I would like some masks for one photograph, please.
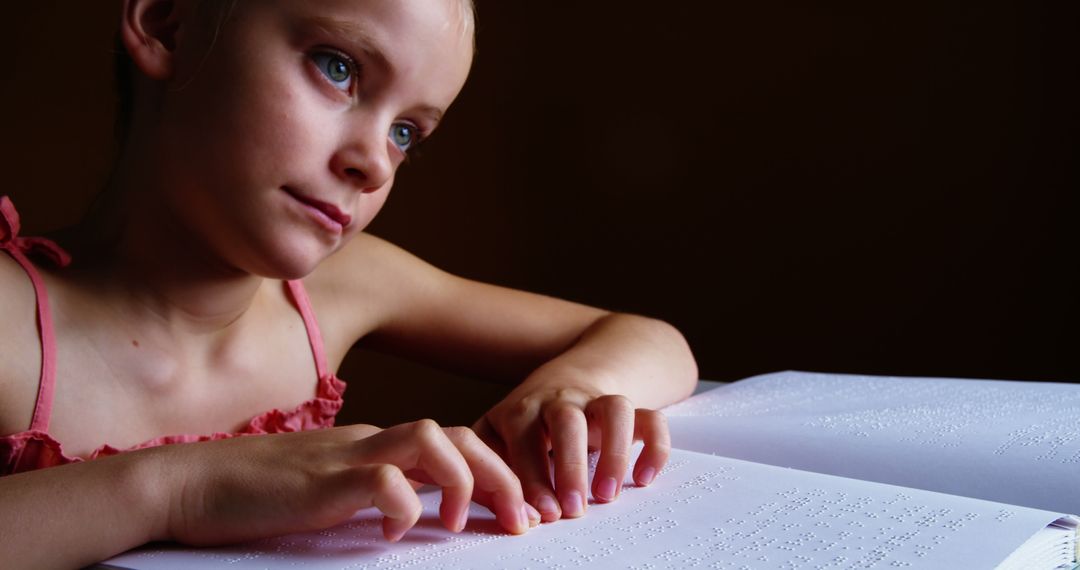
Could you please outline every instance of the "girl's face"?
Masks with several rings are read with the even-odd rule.
[[[271,277],[295,278],[306,274],[370,222],[386,200],[396,170],[412,147],[433,131],[465,82],[472,59],[472,29],[462,0],[259,0],[238,2],[221,30],[179,30],[174,71],[156,109],[154,171],[158,175],[164,203],[174,217],[228,264],[243,271]]]

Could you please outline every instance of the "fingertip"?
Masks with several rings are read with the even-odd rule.
[[[534,510],[538,510],[542,522],[552,522],[561,518],[562,514],[560,507],[558,503],[553,496],[544,493],[535,498],[536,506]]]
[[[562,513],[562,517],[567,518],[576,518],[581,516],[585,513],[586,503],[583,494],[575,490],[565,491],[560,494],[560,500]]]
[[[528,503],[523,501],[518,511],[515,522],[516,529],[513,534],[521,534],[529,530],[531,527],[529,519]]]
[[[526,502],[524,504],[526,511],[528,522],[530,528],[535,527],[539,525],[542,519],[541,513],[535,508],[530,504]]]
[[[511,534],[521,534],[525,532],[530,528],[529,524],[528,515],[525,507],[525,503],[521,503],[520,506],[516,507],[505,505],[496,511],[496,520],[503,529]]]
[[[469,512],[467,508],[459,513],[456,519],[449,528],[453,532],[458,533],[464,530],[465,526],[467,525]]]
[[[647,467],[640,468],[634,477],[635,482],[637,485],[642,487],[650,485],[655,479],[658,470],[651,466],[645,466]]]
[[[449,530],[456,533],[462,531],[465,527],[467,523],[469,514],[469,504],[460,504],[459,502],[448,500],[449,498],[444,496],[444,500],[440,508],[440,516],[445,527]]]
[[[619,490],[618,481],[613,477],[607,476],[599,479],[595,484],[593,492],[594,498],[602,502],[608,502],[612,501],[617,497]]]
[[[398,542],[412,526],[412,523],[406,520],[384,517],[382,525],[384,537],[390,542]]]

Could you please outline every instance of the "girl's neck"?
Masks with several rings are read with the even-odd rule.
[[[212,334],[226,330],[249,309],[264,279],[228,265],[167,209],[137,169],[124,169],[133,162],[124,157],[105,191],[105,203],[94,209],[82,231],[91,235],[84,242],[94,244],[94,251],[76,251],[76,274],[87,279],[96,293],[113,302],[123,315],[144,323],[154,323],[174,333]]]

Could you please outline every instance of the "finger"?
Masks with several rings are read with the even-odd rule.
[[[551,513],[551,506],[540,502],[540,497],[546,495],[550,498],[553,493],[548,455],[548,443],[543,431],[540,418],[535,414],[519,414],[520,420],[501,431],[516,435],[505,438],[511,467],[520,480],[525,501],[539,510],[541,507]],[[545,517],[542,511],[540,517]],[[549,513],[546,518],[551,519]]]
[[[634,473],[634,480],[637,485],[642,486],[649,485],[665,465],[670,454],[671,445],[670,434],[666,417],[659,411],[640,408],[635,411],[634,439],[643,441],[644,447],[635,464]]]
[[[365,424],[350,424],[352,425],[337,426],[324,431],[329,432],[339,432],[338,441],[342,441],[362,439],[377,434],[383,430],[376,426]]]
[[[473,478],[470,468],[455,445],[450,441],[435,421],[422,420],[415,422],[394,426],[355,443],[353,461],[361,463],[390,463],[407,472],[413,478],[442,487],[442,500],[440,508],[440,517],[447,528],[455,531],[464,526],[473,489]]]
[[[508,465],[469,428],[461,427],[451,427],[444,430],[449,439],[454,443],[472,471],[474,482],[473,499],[493,512],[498,522],[511,533],[518,534],[522,533],[540,522],[540,515],[525,502],[520,481]]]
[[[508,457],[506,446],[486,416],[484,416],[473,425],[472,428],[476,435],[489,447],[502,458]]]
[[[633,441],[634,427],[634,409],[629,399],[623,396],[609,395],[592,400],[586,407],[586,413],[590,421],[599,424],[601,431],[601,445],[600,454],[593,480],[592,493],[595,499],[602,502],[608,502],[615,499],[621,490],[629,459],[629,452]]]
[[[496,454],[498,460],[505,465],[504,458],[509,458],[507,447],[493,427],[491,423],[486,416],[477,421],[472,430],[485,445],[489,449]],[[524,502],[527,513],[530,526],[536,526],[541,520],[541,515],[530,503]],[[520,489],[520,480],[514,475],[517,488]],[[492,502],[481,502],[486,506]],[[474,490],[474,500],[476,500],[476,493]]]
[[[418,520],[422,511],[421,502],[402,472],[398,467],[388,464],[360,465],[344,472],[340,483],[355,491],[356,501],[353,505],[360,507],[375,506],[384,516],[382,524],[384,537],[393,542],[399,540]]]
[[[557,520],[561,516],[573,518],[583,515],[586,508],[586,494],[588,486],[588,426],[583,411],[577,406],[567,402],[558,402],[546,406],[542,413],[553,453],[554,471],[554,488],[561,511],[550,512],[556,507],[555,502],[546,491],[539,495],[535,503],[545,520]]]

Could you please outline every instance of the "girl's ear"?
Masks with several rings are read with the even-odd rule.
[[[173,73],[177,43],[180,33],[180,8],[181,0],[124,0],[120,26],[120,37],[132,61],[147,77],[157,80],[167,80]]]

